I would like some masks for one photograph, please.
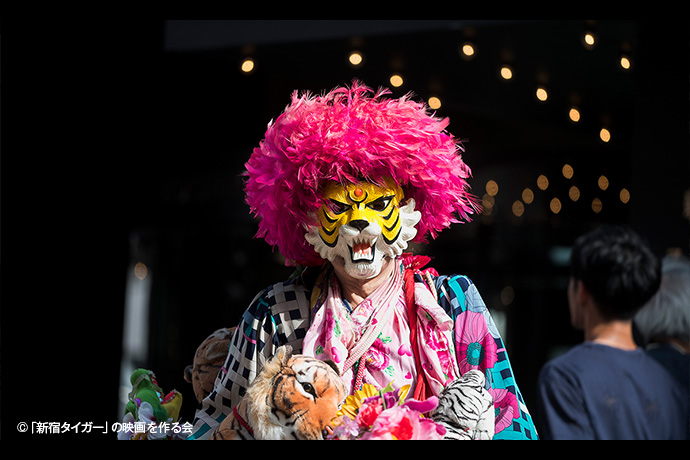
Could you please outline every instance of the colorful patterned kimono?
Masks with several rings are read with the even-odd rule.
[[[265,362],[280,345],[290,344],[296,352],[336,361],[343,378],[353,391],[366,382],[381,388],[391,382],[398,388],[409,383],[414,386],[417,376],[410,340],[410,323],[406,310],[408,299],[404,296],[401,282],[395,280],[379,289],[389,289],[389,308],[387,312],[369,300],[378,298],[376,291],[352,312],[346,302],[338,296],[332,278],[323,275],[316,281],[306,281],[306,276],[296,276],[285,282],[274,284],[257,295],[245,313],[232,339],[227,359],[216,380],[214,390],[202,403],[196,415],[193,432],[189,439],[202,439],[230,413]],[[438,276],[432,268],[424,271],[416,270],[414,277],[414,291],[417,314],[417,348],[421,353],[422,367],[429,393],[438,395],[443,386],[471,369],[478,369],[485,373],[488,391],[493,395],[496,417],[494,439],[538,439],[535,427],[514,378],[506,350],[489,312],[472,281],[464,276]],[[378,326],[362,359],[346,365],[348,354],[369,328]]]

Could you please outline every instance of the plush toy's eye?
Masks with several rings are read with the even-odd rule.
[[[317,397],[315,387],[314,389],[313,385],[308,382],[300,382],[303,388],[306,392],[310,394],[315,398]]]

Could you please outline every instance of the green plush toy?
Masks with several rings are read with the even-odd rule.
[[[118,439],[170,439],[175,438],[171,426],[177,422],[182,402],[182,394],[174,390],[163,396],[163,390],[159,387],[153,372],[145,369],[136,369],[129,378],[133,388],[129,395],[129,400],[125,407],[125,414],[123,420],[123,428],[118,435]],[[141,423],[135,425],[136,421]]]

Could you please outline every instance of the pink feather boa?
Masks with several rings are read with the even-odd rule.
[[[376,93],[356,80],[351,87],[339,87],[321,96],[293,93],[291,103],[274,122],[269,123],[265,138],[253,152],[246,166],[246,200],[253,214],[260,219],[257,235],[279,250],[289,265],[319,265],[324,262],[304,237],[305,225],[315,224],[312,215],[322,204],[321,191],[329,180],[344,183],[366,180],[376,183],[386,176],[392,177],[404,190],[406,198],[414,198],[417,210],[422,214],[415,242],[424,242],[428,234],[433,238],[452,223],[470,220],[470,215],[479,210],[478,200],[468,192],[467,178],[471,177],[471,170],[462,160],[463,147],[450,133],[445,131],[449,121],[431,115],[424,104],[412,100],[410,95],[397,99],[382,98],[389,90],[380,88]]]

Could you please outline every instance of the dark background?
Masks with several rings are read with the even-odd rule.
[[[503,330],[517,382],[532,413],[536,413],[535,388],[539,369],[549,359],[582,339],[569,325],[566,296],[568,248],[577,236],[603,223],[628,223],[649,239],[657,255],[673,250],[689,254],[690,232],[682,195],[690,188],[688,20],[425,20],[193,21],[74,20],[3,21],[2,168],[2,325],[2,438],[15,437],[17,422],[30,421],[106,424],[122,420],[119,398],[122,364],[152,368],[165,391],[175,388],[184,393],[183,420],[191,421],[196,407],[191,386],[183,380],[183,368],[192,362],[196,346],[215,329],[234,325],[255,294],[266,285],[285,279],[292,272],[264,241],[253,238],[257,227],[243,200],[243,165],[263,136],[267,123],[281,113],[294,89],[318,93],[359,79],[371,87],[390,86],[388,79],[394,72],[404,77],[404,86],[392,89],[394,98],[412,91],[417,99],[441,98],[439,115],[450,117],[449,131],[466,141],[464,159],[473,170],[472,191],[481,198],[490,179],[499,183],[493,212],[452,227],[418,251],[435,257],[432,265],[444,274],[459,273],[471,277]],[[126,321],[128,304],[143,307],[143,345],[137,358],[123,352],[123,340],[134,333]],[[536,193],[520,218],[510,210],[526,186]],[[462,59],[457,47],[469,39],[477,51],[471,60]],[[599,39],[591,51],[582,45],[582,35],[591,27]],[[354,69],[346,60],[353,49],[364,53],[364,64]],[[497,74],[504,61],[513,66],[514,78],[506,82]],[[249,75],[240,72],[241,61],[250,55],[257,65]],[[533,94],[540,83],[550,91],[547,102],[539,102]],[[568,119],[570,104],[577,104],[583,117],[578,124]],[[622,51],[630,56],[633,68],[624,72],[617,62]],[[570,186],[578,185],[582,197],[575,203],[566,196]],[[132,276],[137,262],[147,264],[146,279]],[[535,182],[542,173],[550,179],[549,188],[541,192]],[[603,192],[596,186],[599,175],[607,175],[611,186]],[[603,125],[613,133],[608,144],[598,138]],[[548,208],[554,196],[563,204],[557,215]],[[560,173],[566,162],[576,171],[570,180]],[[627,205],[617,198],[622,187],[631,192]],[[595,196],[604,204],[598,214],[590,208]],[[138,300],[130,294],[137,289],[146,295]]]

